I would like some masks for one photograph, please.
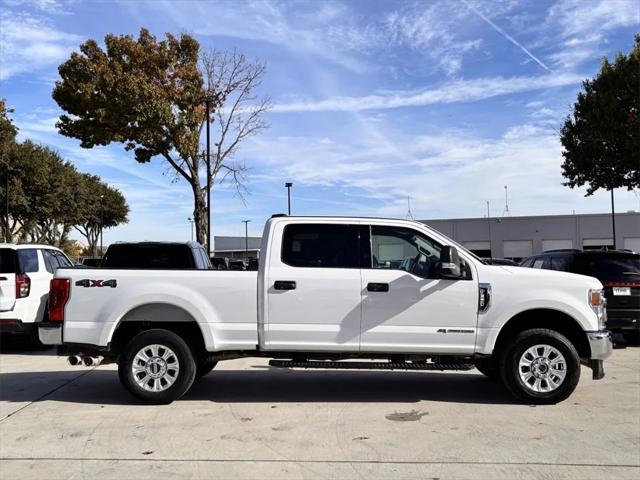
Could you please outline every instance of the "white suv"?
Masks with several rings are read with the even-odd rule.
[[[38,343],[37,323],[46,319],[49,290],[49,284],[55,270],[59,267],[69,267],[74,265],[60,249],[46,245],[22,244],[0,244],[0,333],[15,333],[27,335],[33,343]]]

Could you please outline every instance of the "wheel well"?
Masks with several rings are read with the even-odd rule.
[[[110,351],[117,355],[121,352],[123,348],[134,336],[143,331],[153,329],[162,329],[169,330],[181,336],[191,348],[196,356],[204,355],[206,351],[203,334],[196,320],[187,312],[179,307],[169,304],[156,303],[144,305],[133,309],[123,316],[112,337],[110,344]]]
[[[544,328],[553,330],[563,335],[572,342],[581,358],[586,359],[590,358],[591,353],[587,335],[577,321],[570,316],[560,311],[549,309],[535,309],[519,313],[510,319],[502,328],[496,340],[494,351],[499,352],[508,341],[522,331],[534,328]]]

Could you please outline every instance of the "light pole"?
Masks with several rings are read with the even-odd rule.
[[[490,258],[494,258],[492,256],[492,240],[491,227],[490,208],[490,204],[488,200],[487,203],[487,219],[488,223],[489,239],[489,248]]]
[[[194,220],[190,217],[188,217],[188,220],[190,223],[191,241],[195,240],[194,239],[193,230],[194,224]]]
[[[293,183],[291,182],[286,182],[285,185],[286,189],[287,187],[288,208],[288,214],[290,217],[291,213],[291,188],[293,185]]]
[[[248,223],[252,220],[244,220],[241,222],[245,224],[245,259],[248,263]]]
[[[101,203],[100,201],[101,209],[101,214],[100,235],[100,256],[102,259],[103,253],[103,236],[104,214],[104,202],[103,204],[104,195],[100,195],[100,197]]]
[[[211,230],[210,226],[211,212],[210,206],[211,202],[211,173],[210,150],[210,121],[211,103],[217,100],[217,97],[209,92],[202,98],[205,104],[206,126],[206,154],[207,196],[207,251],[209,256],[211,253]]]
[[[613,241],[613,249],[615,250],[617,246],[616,241],[616,231],[615,216],[614,195],[614,191],[612,187],[610,191],[611,193],[611,211],[612,219]]]

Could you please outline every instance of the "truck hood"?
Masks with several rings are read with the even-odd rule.
[[[560,271],[521,267],[503,266],[486,266],[491,268],[489,275],[496,274],[492,269],[499,269],[507,274],[517,276],[519,280],[529,280],[533,283],[538,283],[542,282],[560,285],[565,285],[569,282],[574,285],[578,285],[582,284],[588,288],[599,289],[603,288],[601,282],[596,278],[578,274]]]

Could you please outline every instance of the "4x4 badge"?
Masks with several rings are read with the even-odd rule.
[[[75,282],[75,285],[78,286],[90,288],[91,287],[106,287],[117,288],[117,282],[115,279],[107,280],[82,279]]]

